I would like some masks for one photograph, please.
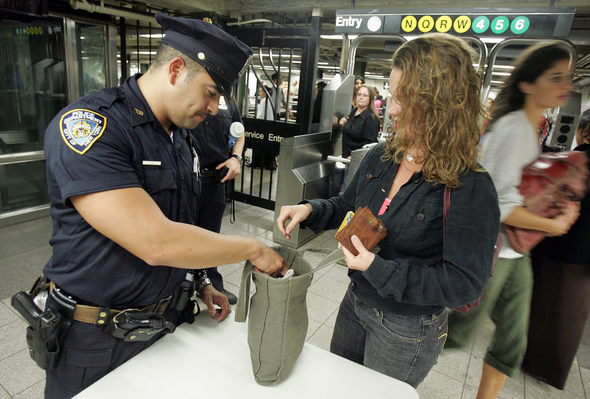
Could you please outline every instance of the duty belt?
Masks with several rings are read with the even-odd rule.
[[[155,303],[142,308],[114,309],[107,307],[77,304],[76,304],[74,309],[72,318],[77,321],[94,325],[103,326],[109,323],[117,315],[125,311],[134,310],[146,313],[154,313],[160,315],[164,312],[171,300],[172,296],[164,298]],[[66,295],[52,282],[50,282],[50,291],[60,295]]]

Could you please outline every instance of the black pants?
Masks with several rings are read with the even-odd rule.
[[[56,368],[46,373],[45,399],[62,399],[71,398],[96,381],[146,348],[152,345],[160,336],[146,342],[126,342],[121,339],[115,338],[104,332],[102,327],[74,321],[67,331]],[[174,311],[168,310],[163,314],[166,319],[177,324],[182,322]]]
[[[197,207],[197,226],[214,232],[219,233],[226,204],[225,183],[221,183],[215,178],[202,178],[201,183],[201,193]],[[223,280],[221,275],[215,267],[207,269],[207,273],[214,287],[220,291],[224,289]]]
[[[532,250],[532,261],[534,276],[534,285],[532,299],[527,351],[521,368],[529,374],[559,389],[564,389],[569,372],[580,343],[590,311],[590,265],[569,264],[544,256],[540,251]]]

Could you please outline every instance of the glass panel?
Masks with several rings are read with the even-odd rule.
[[[5,17],[0,20],[0,110],[0,154],[31,151],[42,149],[44,129],[56,113],[67,104],[64,40],[62,24],[61,20],[53,18],[29,19],[25,22]]]
[[[82,96],[97,92],[106,87],[106,53],[105,49],[106,37],[106,27],[103,25],[93,25],[77,22],[76,25],[76,34],[78,42],[79,53],[79,63],[80,69],[79,73],[80,79],[80,94]]]
[[[47,187],[45,165],[45,161],[38,161],[13,164],[0,166],[0,213],[5,212],[12,211],[23,208],[47,204],[49,200],[47,192]]]

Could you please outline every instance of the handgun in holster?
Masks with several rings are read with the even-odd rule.
[[[57,364],[58,356],[60,351],[59,336],[61,328],[61,314],[57,313],[50,309],[42,311],[34,302],[31,295],[22,291],[12,297],[11,304],[29,324],[26,331],[26,338],[29,349],[29,353],[31,357],[42,369],[49,370],[53,369]]]

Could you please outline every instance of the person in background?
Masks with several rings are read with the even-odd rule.
[[[590,144],[590,108],[583,112],[580,118],[578,128],[576,132],[576,142],[578,146],[585,144]]]
[[[494,101],[494,99],[490,97],[491,98],[488,98],[485,112],[485,116],[483,120],[482,127],[481,132],[482,130],[482,136],[485,134],[488,129],[491,119],[491,112]]]
[[[277,222],[279,231],[287,238],[298,223],[315,231],[337,228],[348,212],[365,205],[386,224],[387,236],[379,243],[380,251],[376,254],[366,250],[356,236],[352,235],[352,243],[359,253],[356,257],[343,247],[351,283],[340,305],[330,347],[331,352],[417,387],[437,361],[447,336],[447,307],[462,306],[479,298],[490,273],[499,226],[499,212],[495,190],[491,178],[477,163],[480,128],[478,122],[483,113],[480,101],[480,80],[472,65],[474,54],[470,46],[461,39],[443,33],[422,35],[401,45],[394,55],[390,83],[391,98],[388,113],[398,119],[397,135],[389,137],[387,142],[373,147],[364,158],[346,190],[337,197],[304,201],[298,205],[282,207]],[[451,189],[451,201],[446,225],[443,234],[443,196],[446,185]],[[436,73],[439,79],[423,79]]]
[[[586,194],[580,205],[580,216],[564,236],[546,238],[534,248],[531,253],[534,281],[530,315],[530,326],[528,334],[528,345],[522,365],[523,371],[559,389],[564,388],[573,360],[576,355],[590,311],[590,251],[588,251],[588,240],[590,236],[590,194]],[[582,114],[576,134],[577,151],[584,151],[590,157],[590,108]],[[589,180],[586,188],[590,188]]]
[[[196,225],[219,234],[226,204],[226,183],[241,173],[242,154],[246,136],[242,134],[236,141],[232,148],[228,148],[230,126],[235,122],[242,123],[240,112],[234,102],[229,101],[227,110],[219,110],[217,114],[208,116],[194,131],[194,136],[199,149],[200,162],[201,192],[197,206]],[[215,289],[227,296],[229,303],[233,305],[237,302],[237,297],[225,289],[222,276],[216,267],[206,269],[207,275]]]
[[[327,84],[327,83],[323,81],[316,82],[316,96],[314,101],[312,119],[312,132],[319,132],[320,119],[321,115],[321,109],[323,97],[323,91]]]
[[[492,176],[498,194],[502,224],[541,231],[552,237],[565,234],[578,216],[578,205],[569,202],[563,210],[563,214],[553,219],[545,218],[534,214],[526,209],[524,201],[518,190],[523,167],[536,159],[541,151],[538,126],[545,109],[564,105],[572,88],[570,53],[559,44],[549,42],[529,48],[520,57],[507,81],[495,99],[492,109],[492,118],[484,142],[480,163]],[[506,378],[517,375],[525,354],[533,278],[529,254],[522,254],[513,250],[507,238],[503,233],[503,245],[495,267],[495,273],[488,286],[480,304],[468,313],[453,312],[449,318],[449,346],[460,346],[469,344],[484,318],[490,317],[495,325],[495,332],[484,359],[482,374],[476,399],[496,398]]]
[[[379,116],[381,116],[382,106],[383,108],[384,103],[383,98],[382,96],[377,94],[375,98],[374,103],[376,110]],[[375,91],[375,93],[378,93],[378,91]]]
[[[349,158],[351,155],[351,151],[362,148],[366,144],[377,142],[377,138],[380,127],[379,118],[374,105],[374,94],[370,87],[363,85],[357,90],[356,101],[357,106],[353,108],[349,116],[341,118],[339,122],[342,132],[342,156]]]
[[[269,90],[264,83],[261,83],[258,88],[259,102],[256,109],[256,119],[274,120],[275,113],[273,111],[273,106],[267,93],[270,93]]]
[[[352,108],[356,107],[356,98],[358,89],[364,84],[365,84],[365,80],[362,76],[358,75],[355,76],[355,77],[353,89],[352,104]]]
[[[275,111],[276,116],[275,120],[281,120],[281,112],[287,109],[287,105],[283,91],[282,86],[283,82],[281,74],[279,72],[275,72],[271,77],[272,82],[272,86],[269,91],[270,95],[269,99],[272,103]],[[293,116],[289,113],[291,118]]]
[[[248,259],[262,271],[272,275],[283,267],[283,257],[255,238],[218,234],[195,226],[199,190],[198,159],[191,130],[217,110],[220,94],[228,95],[253,53],[250,48],[215,25],[198,20],[169,16],[159,12],[155,19],[166,31],[154,60],[145,73],[130,77],[119,87],[104,89],[93,95],[82,97],[58,112],[46,129],[44,145],[53,230],[51,241],[52,255],[42,272],[51,282],[46,305],[61,312],[63,322],[57,365],[46,371],[45,398],[50,399],[70,398],[149,346],[193,314],[192,302],[178,292],[192,294],[196,288],[191,284],[185,292],[180,285],[189,281],[186,271],[228,264]],[[197,274],[195,286],[211,315],[221,322],[231,311],[227,298],[213,287],[208,279]],[[142,322],[133,322],[137,329],[128,329],[121,319],[132,313]],[[133,331],[144,336],[139,340]],[[150,326],[146,333],[141,327]]]

